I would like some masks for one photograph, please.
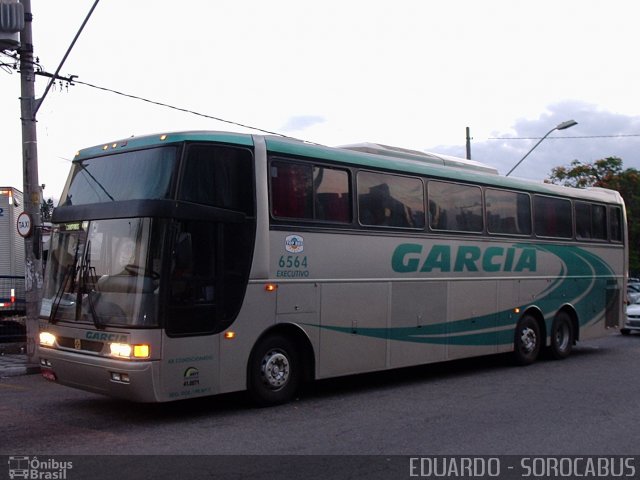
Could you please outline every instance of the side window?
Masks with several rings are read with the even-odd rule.
[[[349,183],[349,174],[346,170],[315,165],[280,161],[273,161],[270,166],[271,210],[273,217],[304,219],[309,220],[336,222],[351,222],[351,199]]]
[[[535,232],[537,236],[561,238],[572,238],[572,222],[571,201],[558,198],[536,195],[534,198],[534,216]]]
[[[578,239],[607,240],[607,228],[606,207],[585,202],[575,202],[576,236]]]
[[[358,200],[359,222],[363,225],[423,229],[425,224],[424,203],[424,190],[422,181],[417,178],[362,171],[358,173]]]
[[[610,237],[611,241],[618,242],[623,242],[622,223],[622,213],[621,208],[617,207],[609,207],[609,225]]]
[[[313,180],[312,166],[305,164],[298,164],[286,162],[275,161],[271,163],[270,172],[271,196],[271,208],[272,214],[276,217],[307,219],[313,219],[313,194],[312,190]]]
[[[592,230],[594,239],[603,240],[607,240],[607,210],[605,206],[601,205],[592,205]]]
[[[441,230],[465,232],[482,232],[483,228],[482,201],[482,193],[479,187],[444,182],[436,181],[429,181],[428,186],[429,209],[430,219],[430,227],[435,230]]]
[[[315,196],[314,204],[315,210],[314,219],[319,220],[337,222],[351,222],[351,196],[349,190],[349,175],[347,171],[338,169],[314,166],[313,173],[313,181]]]
[[[530,199],[527,194],[489,189],[485,192],[487,223],[488,233],[501,234],[526,235],[531,235],[531,210]]]
[[[215,145],[195,145],[188,146],[179,198],[185,201],[238,211],[245,213],[252,217],[254,209],[252,155],[249,150]]]

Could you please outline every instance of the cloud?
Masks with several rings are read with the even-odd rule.
[[[299,116],[293,116],[289,118],[286,122],[279,130],[286,132],[297,132],[302,131],[312,126],[320,124],[326,122],[326,119],[324,117],[315,115],[303,115]]]
[[[531,179],[542,180],[548,177],[553,167],[567,165],[574,160],[588,162],[612,156],[622,158],[624,167],[640,169],[640,116],[628,116],[599,109],[594,105],[577,101],[564,101],[549,106],[546,112],[534,119],[518,119],[508,132],[493,131],[490,138],[475,139],[471,140],[471,155],[472,159],[494,166],[504,175],[533,148],[537,141],[553,127],[567,120],[574,119],[579,124],[569,129],[553,132],[531,152],[524,161],[511,175]],[[433,152],[465,157],[466,153],[464,145],[441,145],[425,149]]]

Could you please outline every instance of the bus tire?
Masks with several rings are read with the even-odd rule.
[[[302,367],[300,354],[292,342],[288,337],[280,335],[269,335],[259,341],[255,347],[250,359],[248,375],[248,391],[252,400],[259,406],[271,406],[285,403],[291,400],[299,389],[302,377]]]
[[[516,327],[514,338],[514,360],[519,365],[528,365],[534,363],[538,356],[541,348],[541,343],[540,328],[537,321],[533,316],[526,314],[519,321]]]
[[[551,330],[549,351],[551,358],[559,360],[567,358],[571,353],[574,342],[575,335],[571,318],[566,312],[559,312],[554,319]]]

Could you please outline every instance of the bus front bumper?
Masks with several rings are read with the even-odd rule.
[[[40,347],[39,351],[41,371],[44,378],[60,384],[92,392],[137,402],[159,402],[156,392],[158,375],[159,361],[130,361],[114,359]]]

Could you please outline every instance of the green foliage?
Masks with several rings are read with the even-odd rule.
[[[640,171],[632,168],[623,169],[623,160],[617,157],[609,157],[589,163],[583,163],[575,159],[568,167],[562,166],[553,168],[548,179],[553,183],[572,187],[583,188],[591,186],[606,188],[618,191],[624,199],[626,208],[629,234],[629,272],[634,276],[639,276],[640,272]]]
[[[41,217],[43,221],[49,221],[51,220],[51,216],[53,212],[54,207],[54,203],[52,198],[50,198],[46,200],[43,199],[40,207]]]

